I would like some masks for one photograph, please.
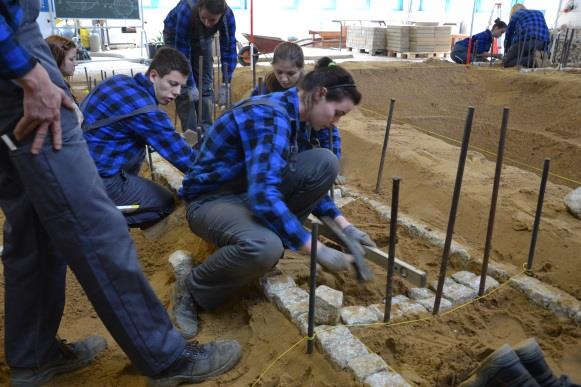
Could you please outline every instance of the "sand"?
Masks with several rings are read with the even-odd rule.
[[[467,104],[476,106],[475,125],[467,163],[454,239],[467,246],[474,257],[481,258],[490,201],[495,157],[483,151],[496,152],[502,107],[511,106],[510,128],[493,242],[492,259],[520,267],[526,261],[540,178],[530,167],[541,167],[545,156],[553,159],[553,172],[569,180],[553,175],[548,185],[534,267],[536,277],[581,299],[578,276],[581,271],[581,222],[566,211],[562,199],[581,178],[581,141],[577,132],[581,114],[578,108],[581,92],[579,76],[565,74],[525,74],[495,69],[472,69],[433,62],[425,64],[376,63],[366,64],[350,63],[346,65],[354,74],[364,93],[364,103],[342,121],[343,153],[342,167],[350,185],[367,195],[388,204],[390,199],[390,178],[395,175],[402,176],[401,212],[438,230],[445,230],[459,151],[454,140],[460,140]],[[513,344],[527,337],[536,336],[556,373],[566,372],[577,382],[581,381],[581,328],[529,303],[525,296],[507,287],[484,301],[430,322],[392,328],[354,329],[354,333],[415,386],[450,386],[465,378],[489,352],[505,342]],[[201,385],[210,386],[249,386],[277,356],[301,338],[297,329],[263,297],[257,285],[253,284],[229,304],[215,311],[201,313],[200,341],[222,338],[237,338],[244,346],[244,358],[235,370]],[[72,340],[94,333],[106,335],[110,348],[91,368],[55,379],[54,386],[139,386],[145,384],[107,333],[71,274],[67,286],[67,304],[60,332],[61,337]],[[183,221],[182,206],[170,218],[170,232],[153,241],[140,231],[133,231],[142,266],[154,289],[164,304],[168,306],[169,290],[174,280],[167,266],[168,255],[179,248],[198,253],[198,243]],[[319,351],[309,358],[301,345],[278,362],[263,378],[261,386],[358,386],[349,373],[335,369]],[[376,279],[365,285],[357,284],[352,273],[337,275],[321,272],[317,281],[344,291],[346,305],[379,303],[383,299],[385,272],[372,264]],[[428,272],[429,278],[435,279],[442,251],[410,237],[403,229],[398,234],[397,256]],[[346,216],[372,236],[382,248],[386,249],[388,225],[367,206],[358,200],[345,208]],[[373,194],[389,97],[397,101],[381,195]],[[281,270],[292,275],[300,286],[305,286],[308,278],[307,257],[289,252],[278,265]],[[251,77],[247,69],[239,69],[234,84],[235,99],[248,94]],[[0,385],[8,381],[8,371],[0,347]],[[398,279],[395,290],[404,292],[410,285]],[[460,269],[453,264],[450,273]]]

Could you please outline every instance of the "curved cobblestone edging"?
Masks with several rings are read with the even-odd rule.
[[[556,315],[570,318],[581,326],[581,301],[567,293],[530,276],[525,275],[514,278],[509,285],[520,291],[528,297],[530,301],[551,311]],[[428,226],[405,216],[398,216],[398,224],[409,230],[411,234],[420,238],[437,247],[443,248],[445,240],[445,234],[433,230]],[[350,197],[359,198],[376,210],[380,216],[388,221],[390,220],[390,207],[368,198],[351,188],[342,187],[344,197]],[[502,282],[519,272],[511,265],[490,261],[487,274],[497,280]],[[460,258],[461,262],[481,267],[481,260],[472,258],[467,248],[452,241],[450,260],[455,257]],[[487,290],[489,281],[487,279]]]

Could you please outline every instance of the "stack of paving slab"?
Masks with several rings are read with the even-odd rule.
[[[411,26],[389,25],[387,28],[387,51],[406,52],[410,51],[410,34]]]
[[[387,44],[387,29],[382,27],[358,26],[347,26],[347,47],[357,49],[361,49],[373,54],[379,51],[385,51]]]
[[[410,52],[448,52],[450,49],[450,41],[451,27],[447,26],[412,26],[410,33]]]

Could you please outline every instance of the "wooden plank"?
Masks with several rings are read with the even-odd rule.
[[[427,281],[427,274],[423,271],[406,262],[401,260],[396,257],[394,267],[395,274],[396,274],[418,287],[426,287]],[[365,254],[365,258],[387,270],[388,258],[388,254],[376,248],[364,246]],[[327,238],[340,245],[342,245],[340,241],[335,236],[325,225],[317,221],[319,224],[319,233]],[[305,223],[305,224],[310,230],[312,222],[310,217]]]

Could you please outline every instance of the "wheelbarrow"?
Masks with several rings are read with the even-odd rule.
[[[254,48],[253,52],[255,64],[257,62],[260,55],[269,54],[273,53],[277,45],[286,41],[278,37],[259,35],[254,35]],[[251,60],[250,45],[243,46],[239,42],[238,61],[243,66],[250,66]],[[313,45],[313,39],[304,39],[294,42],[301,46]],[[251,42],[251,35],[246,33],[241,33],[248,42]]]

